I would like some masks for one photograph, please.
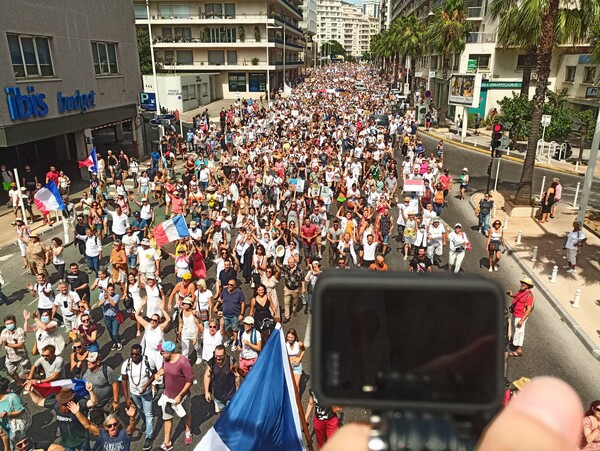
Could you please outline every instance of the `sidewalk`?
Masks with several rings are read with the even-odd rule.
[[[424,134],[438,140],[442,140],[448,142],[489,155],[490,153],[489,147],[491,139],[492,130],[479,129],[479,135],[473,135],[470,128],[466,137],[461,141],[462,138],[455,133],[455,126],[449,127],[442,127],[425,132],[424,127],[419,127],[419,133]],[[584,149],[583,154],[583,164],[577,167],[575,163],[579,153],[579,147],[572,147],[573,155],[569,161],[551,159],[550,165],[545,157],[542,161],[536,160],[536,167],[554,170],[560,172],[576,175],[584,176],[587,168],[586,164],[589,157],[590,149]],[[525,152],[512,150],[510,151],[503,151],[502,159],[507,159],[518,162],[523,162],[525,158]],[[596,165],[594,176],[596,178],[600,178],[600,165]]]
[[[535,218],[508,218],[508,223],[505,223],[506,213],[498,208],[494,219],[498,219],[508,225],[504,232],[504,238],[509,254],[513,256],[525,274],[531,277],[535,283],[535,291],[541,292],[548,300],[566,324],[596,359],[600,361],[600,263],[600,238],[586,229],[583,230],[587,238],[582,254],[578,256],[576,273],[570,274],[565,272],[566,254],[563,248],[566,241],[566,234],[572,230],[572,224],[576,217],[577,212],[566,205],[558,205],[556,217],[545,224],[538,224]],[[573,302],[577,288],[581,290],[580,308],[573,308]],[[474,209],[483,195],[475,192],[469,200]],[[558,272],[555,282],[550,281],[554,265],[558,266]],[[504,199],[498,199],[499,193],[493,193],[498,207],[503,205]],[[532,261],[532,254],[534,246],[538,248],[536,261]],[[522,232],[521,244],[517,244],[518,231]]]

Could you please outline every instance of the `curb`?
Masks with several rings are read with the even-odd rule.
[[[456,141],[450,140],[446,137],[438,134],[421,130],[419,133],[426,135],[437,140],[443,140],[457,146],[484,154],[489,155],[489,151],[471,145]],[[535,162],[535,166],[537,167],[571,175],[580,176],[585,175],[576,171],[552,166],[547,164]],[[504,155],[502,159],[508,160],[523,164],[524,160],[519,158]]]
[[[539,279],[536,274],[530,273],[528,268],[521,257],[516,254],[513,250],[513,246],[509,243],[505,242],[508,253],[516,262],[524,273],[531,277],[535,283],[536,288],[538,288],[542,295],[548,299],[550,304],[573,333],[596,360],[600,361],[600,349],[584,331],[570,314],[546,286],[543,281]],[[472,201],[473,194],[469,198],[469,203],[474,210],[475,207]]]

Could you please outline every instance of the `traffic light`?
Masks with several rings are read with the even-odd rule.
[[[504,129],[503,125],[499,123],[496,123],[492,125],[491,145],[490,143],[491,150],[491,154],[492,158],[497,157],[497,158],[501,157],[502,153],[500,147]]]

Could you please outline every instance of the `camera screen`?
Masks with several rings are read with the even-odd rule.
[[[384,284],[372,283],[368,286],[325,287],[320,301],[321,347],[318,364],[323,368],[319,385],[325,396],[331,399],[387,401],[414,403],[444,403],[470,405],[488,405],[498,400],[498,375],[502,374],[499,342],[502,336],[499,301],[496,293],[481,284],[473,289],[467,289],[464,283],[449,283],[445,289],[429,287],[424,279],[418,285],[412,284],[406,288],[384,288]]]

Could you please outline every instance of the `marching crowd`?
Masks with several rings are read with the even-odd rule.
[[[66,261],[62,239],[53,237],[48,246],[18,216],[20,197],[10,195],[15,209],[15,227],[24,265],[35,279],[27,288],[38,304],[36,311],[24,311],[22,317],[6,315],[0,341],[6,350],[6,369],[22,393],[10,392],[8,379],[0,379],[0,429],[5,448],[30,449],[33,445],[25,433],[29,423],[25,400],[54,411],[61,436],[52,449],[89,450],[92,437],[101,449],[128,451],[138,417],[144,422],[144,451],[153,448],[157,411],[163,420],[162,450],[172,450],[173,417],[183,418],[185,445],[193,444],[191,390],[198,378],[206,402],[212,404],[216,413],[223,412],[264,347],[276,322],[287,323],[311,310],[313,289],[325,262],[331,267],[387,271],[392,239],[398,242],[409,272],[430,272],[436,267],[458,272],[471,246],[460,222],[450,227],[442,220],[454,182],[444,164],[444,142],[428,153],[420,139],[413,112],[391,117],[388,126],[376,125],[375,115],[388,115],[390,97],[381,87],[380,75],[370,66],[343,64],[308,73],[289,97],[277,96],[268,103],[240,99],[221,113],[219,123],[210,122],[207,113],[194,118],[193,127],[183,135],[168,129],[145,166],[123,152],[98,155],[97,173],[92,174],[89,189],[77,204],[68,203],[67,214],[73,215],[72,239],[82,259],[78,262]],[[481,231],[486,235],[490,271],[496,271],[504,246],[501,223],[489,223],[493,202],[487,194],[478,206]],[[339,408],[320,404],[312,390],[305,420],[312,422],[320,448],[338,427]],[[524,280],[513,300],[517,337],[511,353],[521,355],[526,318],[533,304],[531,280]],[[296,384],[301,385],[305,348],[295,328],[286,328],[286,344]],[[158,224],[181,215],[185,219],[190,235],[159,246]],[[55,396],[44,396],[42,388],[65,377],[86,381],[85,391],[65,387]],[[456,180],[461,201],[470,182],[466,166]],[[25,338],[29,332],[36,337],[33,350],[26,349]],[[99,339],[105,330],[111,342],[103,347]],[[56,186],[69,190],[59,171]],[[359,82],[368,88],[364,91],[353,88]],[[50,262],[57,273],[49,278]],[[24,192],[29,193],[28,179],[24,179]]]

